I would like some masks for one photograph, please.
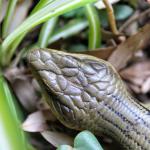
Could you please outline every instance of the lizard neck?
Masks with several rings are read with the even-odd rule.
[[[127,149],[133,149],[131,150],[140,149],[144,150],[142,149],[148,150],[150,147],[150,120],[149,111],[147,111],[144,107],[137,103],[135,101],[129,94],[124,94],[124,95],[120,97],[116,97],[115,95],[110,95],[111,101],[104,101],[101,105],[102,109],[101,109],[96,113],[98,113],[100,118],[97,120],[98,124],[101,128],[104,127],[103,130],[104,134],[106,134],[110,135]]]

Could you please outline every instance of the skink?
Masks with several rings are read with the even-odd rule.
[[[39,82],[45,95],[50,108],[59,120],[66,126],[73,129],[80,130],[89,130],[97,135],[101,135],[104,134],[114,139],[120,143],[124,149],[129,150],[150,150],[150,112],[136,101],[128,92],[123,82],[117,72],[111,64],[106,61],[91,56],[79,54],[72,54],[54,50],[50,49],[36,49],[30,51],[28,55],[28,61],[33,71],[33,73]]]

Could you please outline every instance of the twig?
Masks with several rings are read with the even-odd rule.
[[[111,28],[112,32],[115,34],[119,34],[119,33],[116,26],[115,18],[113,8],[110,2],[108,1],[110,0],[103,0],[103,2],[105,5],[107,10],[109,21]]]
[[[137,10],[123,25],[122,25],[119,30],[119,32],[123,32],[129,25],[136,21],[149,14],[150,12],[150,8],[148,9],[141,13],[142,14],[137,13]]]

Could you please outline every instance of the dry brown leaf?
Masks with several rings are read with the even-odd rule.
[[[57,147],[61,145],[69,145],[73,146],[73,137],[70,136],[64,133],[57,132],[47,131],[43,131],[45,132],[41,132],[41,135],[50,143],[54,146]]]
[[[22,75],[25,71],[25,69],[23,68],[19,68],[19,69],[16,67],[12,67],[14,68],[9,68],[5,70],[4,75],[10,83],[11,82],[12,82],[15,77],[16,79],[16,76],[22,76]]]
[[[128,35],[131,36],[131,35],[136,34],[137,30],[138,27],[136,26],[134,25],[132,27],[132,24],[135,24],[137,25],[137,23],[135,19],[137,19],[137,18],[140,14],[140,13],[138,10],[134,12],[133,15],[130,16],[128,20],[127,18],[127,22],[126,20],[121,26],[120,25],[119,32],[125,32],[127,36]],[[133,27],[135,26],[136,28]]]
[[[124,79],[130,82],[129,87],[130,85],[130,87],[134,92],[139,94],[140,93],[144,94],[149,92],[150,90],[150,62],[149,60],[146,60],[138,62],[127,68],[121,71],[120,74],[122,77]]]
[[[29,115],[22,125],[23,130],[30,132],[40,132],[44,131],[48,129],[48,126],[47,126],[45,117],[41,111],[36,111],[38,112],[35,112]]]
[[[120,74],[125,78],[129,76],[136,77],[134,76],[138,77],[149,76],[150,74],[150,61],[148,60],[144,60],[146,61],[141,61],[136,63],[129,67],[121,71]]]
[[[135,52],[146,47],[149,43],[150,39],[150,24],[148,24],[146,25],[134,35],[130,37],[124,42],[120,44],[112,54],[108,60],[110,63],[114,65],[117,70],[119,70],[126,66],[126,65],[128,61],[132,56]]]
[[[125,78],[129,76],[136,77],[134,76],[138,77],[149,76],[150,74],[150,61],[148,60],[144,60],[146,61],[141,61],[136,63],[129,67],[121,71],[120,74]]]
[[[32,83],[33,87],[37,90],[35,91],[41,91],[41,88],[37,80],[33,78]]]
[[[130,84],[127,85],[136,93],[139,94],[141,93],[141,88],[138,86],[130,83]]]
[[[46,110],[42,110],[42,112],[44,116],[47,121],[53,122],[57,121],[57,119],[53,114],[50,109],[44,109]]]
[[[109,47],[105,48],[102,48],[89,51],[84,52],[80,52],[80,54],[85,54],[97,57],[103,59],[107,60],[108,58],[112,53],[114,51],[115,47]]]
[[[102,37],[102,41],[106,41],[107,43],[107,40],[114,39],[118,39],[118,36],[119,38],[122,34],[119,33],[118,35],[113,34],[113,32],[106,30],[102,29],[101,31]]]
[[[28,112],[32,112],[36,110],[36,104],[39,99],[39,98],[34,87],[33,86],[31,81],[33,80],[29,77],[25,75],[25,73],[27,70],[23,68],[19,68],[15,67],[17,68],[7,68],[9,69],[5,71],[5,76],[9,81],[15,94],[22,105]]]
[[[145,82],[143,84],[141,88],[142,93],[146,93],[150,91],[150,77],[148,78],[147,78]]]
[[[46,120],[51,122],[55,122],[57,119],[55,115],[54,116],[51,110],[49,104],[48,106],[48,102],[47,104],[44,97],[44,95],[39,102],[38,100],[37,106],[38,110],[40,110],[43,114]]]
[[[131,82],[130,83],[134,84],[136,86],[141,86],[143,84],[144,80],[144,78],[135,77],[131,76],[126,76],[125,78],[124,74],[122,77],[124,77],[122,78],[127,80]]]
[[[138,23],[136,22],[132,22],[134,23],[130,24],[130,26],[129,26],[124,30],[126,31],[124,31],[127,36],[131,36],[137,33],[138,29]]]
[[[29,112],[34,112],[32,111],[36,110],[36,104],[38,100],[39,99],[35,90],[33,86],[32,87],[31,79],[28,78],[22,75],[22,76],[19,77],[19,76],[14,79],[12,83],[12,86],[15,93],[18,99],[26,110]]]
[[[150,0],[148,0],[147,1],[150,5]]]

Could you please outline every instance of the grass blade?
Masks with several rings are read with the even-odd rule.
[[[38,41],[38,45],[42,48],[43,48],[47,47],[48,43],[48,40],[49,38],[52,34],[55,27],[56,23],[58,19],[59,18],[56,17],[52,18],[48,21],[45,23],[44,24],[42,27],[39,37]]]
[[[30,145],[30,149],[28,144],[27,139],[25,134],[21,128],[21,122],[22,118],[21,113],[13,95],[12,94],[7,84],[7,83],[1,75],[0,77],[0,134],[0,149],[3,150],[27,150],[31,149],[33,150]]]

